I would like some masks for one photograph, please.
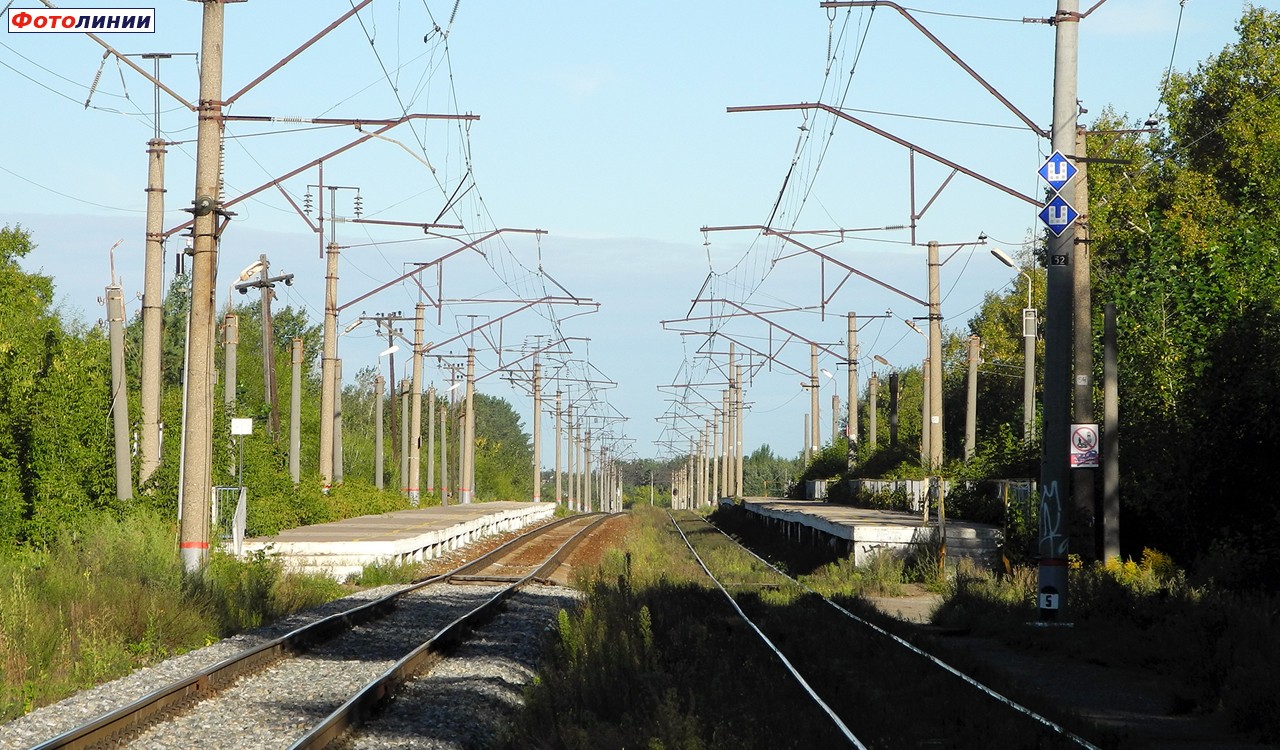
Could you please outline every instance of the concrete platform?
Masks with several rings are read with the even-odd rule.
[[[918,547],[933,543],[937,533],[936,517],[923,525],[921,515],[896,511],[866,509],[821,502],[758,498],[743,499],[742,507],[801,543],[825,543],[844,546],[844,551],[852,555],[855,565],[864,565],[875,554],[886,551],[905,556]],[[993,525],[947,519],[946,530],[948,559],[968,558],[986,568],[998,563],[1002,531]]]
[[[376,563],[408,563],[433,558],[486,536],[518,529],[553,517],[556,503],[490,502],[405,510],[286,530],[275,536],[246,539],[243,545],[244,554],[263,553],[280,556],[288,570],[329,575],[339,580],[360,572],[365,565]]]

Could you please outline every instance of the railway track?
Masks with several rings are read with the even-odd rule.
[[[418,581],[386,596],[324,618],[175,681],[123,707],[38,744],[37,749],[105,747],[271,747],[324,748],[365,722],[409,681],[425,673],[467,641],[468,634],[498,615],[507,601],[534,582],[553,582],[569,553],[609,516],[599,514],[566,518],[531,531],[450,572]]]
[[[1058,723],[1001,694],[900,637],[803,586],[693,512],[671,512],[671,522],[708,577],[715,583],[738,615],[776,657],[790,676],[852,747],[992,747],[1093,748],[1097,746]]]

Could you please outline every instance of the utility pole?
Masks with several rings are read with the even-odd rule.
[[[533,365],[532,385],[533,391],[533,410],[532,421],[533,443],[533,479],[532,498],[534,502],[540,502],[542,478],[541,473],[541,410],[542,406],[541,391],[541,373],[540,364],[535,361]]]
[[[116,486],[117,497],[124,502],[133,498],[129,429],[128,392],[125,376],[124,353],[124,326],[125,318],[122,289],[113,280],[111,286],[106,287],[106,301],[111,357],[112,396],[110,405],[113,421]]]
[[[857,461],[858,421],[858,349],[856,315],[851,310],[847,315],[847,399],[848,411],[846,428],[847,448],[847,468],[851,471],[856,467]]]
[[[160,457],[159,428],[162,372],[162,309],[164,248],[163,243],[164,181],[165,141],[160,138],[158,110],[157,106],[154,138],[148,141],[148,169],[146,239],[142,309],[143,341],[142,345],[141,418],[139,484],[145,484],[159,465]],[[159,57],[155,63],[158,78]]]
[[[978,366],[980,357],[980,337],[976,335],[971,335],[968,340],[968,383],[965,436],[965,461],[973,459],[976,447],[976,423]]]
[[[384,379],[380,374],[375,377],[374,387],[376,432],[375,437],[375,488],[382,491],[384,485],[384,434],[383,413]]]
[[[1063,504],[1070,484],[1068,461],[1069,441],[1068,428],[1072,339],[1072,258],[1074,254],[1075,231],[1069,225],[1059,234],[1050,233],[1047,251],[1048,258],[1045,339],[1044,426],[1042,445],[1038,590],[1039,619],[1043,622],[1059,620],[1067,606],[1067,560],[1069,549],[1068,525]],[[1054,19],[1056,35],[1051,148],[1056,152],[1071,153],[1075,146],[1078,107],[1077,84],[1079,13],[1079,0],[1058,0]],[[1067,182],[1062,198],[1071,204],[1074,191]]]
[[[819,390],[820,384],[818,370],[818,349],[816,343],[810,343],[810,358],[811,362],[809,387],[811,399],[811,417],[809,421],[810,429],[810,458],[816,457],[821,448],[820,425]]]
[[[300,457],[302,369],[303,357],[303,339],[295,337],[292,341],[291,360],[292,370],[290,402],[290,446],[289,463],[291,479],[296,486],[300,481]]]
[[[408,466],[408,480],[409,500],[411,505],[417,506],[420,501],[422,410],[423,356],[423,334],[425,303],[418,302],[415,308],[411,395],[410,434],[408,448],[409,461]]]
[[[1093,402],[1093,356],[1091,285],[1091,256],[1089,222],[1087,141],[1085,129],[1080,126],[1076,131],[1074,160],[1078,170],[1075,180],[1075,199],[1073,205],[1080,214],[1077,224],[1072,271],[1073,299],[1073,359],[1074,385],[1072,422],[1076,424],[1090,424],[1094,423]],[[1095,469],[1082,467],[1071,469],[1074,523],[1070,524],[1073,546],[1083,555],[1097,558],[1102,551],[1095,527]]]
[[[333,415],[335,408],[335,363],[337,355],[337,291],[339,248],[336,242],[331,241],[326,248],[326,272],[324,326],[321,381],[321,410],[319,456],[319,469],[322,485],[322,492],[328,493],[334,479],[333,459],[334,453]]]
[[[465,418],[463,439],[464,443],[463,473],[460,479],[460,487],[461,503],[470,504],[474,497],[475,460],[474,450],[475,440],[474,390],[475,376],[475,348],[468,348],[467,357]]]
[[[558,389],[555,393],[555,417],[554,421],[555,441],[555,502],[559,504],[563,502],[561,469],[562,465],[562,392]]]
[[[238,337],[238,316],[229,312],[224,316],[224,403],[229,414],[234,414],[236,402],[237,367]]]
[[[224,212],[220,204],[220,152],[222,124],[222,67],[224,3],[205,0],[203,9],[194,200],[192,204],[193,234],[192,286],[189,337],[189,364],[186,374],[185,406],[186,419],[183,425],[183,450],[181,516],[179,545],[184,571],[195,572],[203,568],[208,556],[212,493],[212,383],[214,369],[212,359],[216,312],[217,220]]]

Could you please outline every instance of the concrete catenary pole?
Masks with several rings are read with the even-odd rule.
[[[384,403],[384,379],[380,374],[375,376],[374,391],[376,429],[375,438],[375,487],[379,490],[384,489],[384,426],[383,421]]]
[[[408,495],[411,505],[417,506],[420,501],[422,419],[423,351],[423,339],[425,303],[418,303],[415,308],[411,394],[410,433],[408,447],[409,460],[408,467]]]
[[[722,451],[722,440],[723,436],[721,430],[722,416],[719,408],[713,408],[713,416],[711,422],[712,441],[710,461],[712,498],[716,501],[723,496],[721,492],[721,474],[720,470]]]
[[[336,358],[333,365],[334,375],[333,440],[333,479],[335,484],[341,484],[344,480],[344,463],[343,440],[342,371],[342,358]]]
[[[811,406],[810,412],[811,416],[809,421],[810,429],[810,457],[814,458],[821,449],[819,391],[818,348],[816,343],[810,343],[811,372],[809,385]]]
[[[1094,423],[1093,400],[1093,351],[1088,190],[1087,141],[1085,128],[1078,128],[1074,148],[1078,173],[1074,179],[1075,197],[1073,205],[1080,214],[1077,224],[1072,267],[1073,302],[1073,424],[1090,424]],[[1087,558],[1102,555],[1101,540],[1095,529],[1095,470],[1091,468],[1071,469],[1073,521],[1071,525],[1072,546]]]
[[[558,389],[555,393],[555,411],[554,422],[555,444],[555,464],[554,469],[555,491],[555,500],[556,504],[563,502],[562,473],[562,392]]]
[[[125,314],[121,286],[114,285],[106,287],[106,300],[111,360],[112,396],[110,406],[113,422],[116,482],[117,497],[121,500],[131,500],[133,496],[128,398],[128,391],[125,373],[124,332]]]
[[[1118,363],[1116,329],[1116,310],[1114,304],[1108,303],[1104,309],[1104,383],[1103,390],[1104,428],[1102,444],[1103,476],[1103,552],[1105,561],[1120,557],[1119,512],[1120,508],[1118,448],[1119,444],[1118,421]]]
[[[533,408],[532,421],[533,443],[533,477],[532,498],[534,502],[541,502],[542,473],[541,462],[541,412],[542,408],[541,387],[541,375],[540,364],[535,362],[533,366],[532,386],[533,390]]]
[[[1069,492],[1070,476],[1068,468],[1070,379],[1072,344],[1072,266],[1075,232],[1069,225],[1058,235],[1050,234],[1046,255],[1048,259],[1045,337],[1045,375],[1043,395],[1043,424],[1041,476],[1038,600],[1039,617],[1043,622],[1061,619],[1067,607],[1067,559],[1069,551],[1068,527],[1064,504]],[[1067,155],[1075,149],[1078,110],[1077,89],[1079,0],[1057,0],[1055,19],[1056,37],[1051,148]],[[1073,203],[1074,193],[1070,182],[1059,193],[1068,204]]]
[[[301,406],[303,347],[303,339],[295,337],[292,341],[291,358],[290,426],[289,461],[291,480],[297,485],[300,481]]]
[[[238,316],[229,312],[224,317],[223,335],[224,339],[224,376],[223,380],[224,404],[229,414],[234,414],[236,403],[237,369],[238,357]]]
[[[428,495],[434,494],[437,489],[435,482],[436,450],[436,420],[437,398],[433,384],[427,388],[426,400],[427,404],[427,418],[426,483],[426,491]]]
[[[182,492],[179,548],[184,570],[194,572],[203,568],[208,556],[212,495],[212,448],[213,428],[212,399],[214,366],[212,354],[216,323],[217,221],[219,217],[223,34],[224,3],[203,2],[194,201],[192,206],[193,228],[192,288],[185,397],[186,419],[183,426]]]
[[[154,138],[148,141],[148,164],[147,209],[142,315],[141,410],[139,484],[146,483],[159,465],[160,457],[159,429],[162,373],[162,309],[164,248],[163,244],[164,178],[166,143],[157,132]]]
[[[333,459],[334,451],[334,421],[336,388],[335,365],[337,354],[337,293],[339,246],[331,241],[326,248],[325,304],[321,379],[321,410],[319,452],[319,471],[323,491],[327,493],[334,479]]]
[[[475,348],[468,348],[467,356],[465,417],[463,450],[464,450],[463,472],[460,482],[460,491],[462,504],[471,504],[474,495],[475,467],[475,424],[474,401],[475,365]]]
[[[978,366],[980,357],[980,337],[976,335],[971,335],[968,340],[968,382],[965,429],[965,441],[964,456],[966,461],[973,459],[976,448],[976,426]]]
[[[927,425],[929,430],[929,449],[928,464],[930,472],[936,474],[941,468],[945,460],[943,434],[943,372],[941,316],[940,268],[938,243],[931,241],[928,245],[929,328],[928,332],[930,373],[929,388],[929,402],[930,408]]]

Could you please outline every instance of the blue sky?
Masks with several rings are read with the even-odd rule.
[[[501,344],[511,350],[552,331],[592,340],[572,344],[599,372],[574,365],[574,378],[595,371],[617,382],[597,410],[630,418],[621,428],[639,456],[661,453],[654,441],[680,440],[653,419],[671,408],[658,385],[715,379],[714,364],[698,354],[700,338],[664,331],[657,321],[684,318],[695,295],[733,299],[756,307],[813,307],[844,275],[788,252],[749,231],[701,233],[700,226],[765,225],[798,230],[887,227],[910,223],[908,151],[874,134],[809,110],[727,114],[726,107],[823,101],[1033,197],[1047,145],[891,8],[825,11],[815,2],[492,3],[378,0],[235,102],[235,116],[386,118],[408,113],[477,113],[476,122],[440,121],[401,127],[325,163],[324,183],[359,187],[366,219],[433,221],[457,189],[461,195],[443,220],[479,233],[498,227],[544,229],[545,236],[507,234],[445,264],[442,282],[450,299],[493,299],[562,294],[555,284],[602,304],[598,314],[569,319],[570,309],[515,315],[503,324]],[[145,143],[152,134],[152,88],[142,77],[109,59],[90,99],[103,49],[82,35],[6,34],[1,40],[0,223],[22,223],[40,246],[25,266],[52,275],[67,313],[91,322],[103,316],[97,300],[109,278],[107,250],[120,239],[114,262],[134,314],[142,280]],[[1110,0],[1081,23],[1079,95],[1089,120],[1108,105],[1138,121],[1157,111],[1159,81],[1169,65],[1184,72],[1232,41],[1243,2],[1219,0]],[[1054,2],[915,0],[913,15],[1034,122],[1049,126],[1054,30],[1020,19],[1051,14]],[[298,279],[280,301],[306,307],[319,322],[324,304],[320,240],[274,188],[242,203],[221,247],[219,294],[261,252]],[[285,4],[253,0],[226,6],[224,95],[229,96],[352,6],[335,0]],[[1036,229],[1034,208],[965,176],[956,176],[918,222],[918,242],[971,243],[982,233],[1013,255]],[[229,199],[354,139],[351,127],[315,129],[296,123],[229,123],[225,171]],[[344,302],[459,245],[409,229],[337,224],[343,254],[339,299]],[[746,445],[797,453],[808,399],[787,366],[808,370],[808,348],[791,344],[750,382]],[[825,252],[915,297],[926,296],[924,251],[901,229],[852,233]],[[844,340],[844,313],[922,315],[910,300],[854,277],[836,291],[824,316],[814,309],[777,318],[802,336],[831,344]],[[946,326],[961,330],[986,291],[1005,289],[1014,275],[980,247],[963,247],[942,269]],[[195,117],[165,96],[160,123],[169,147],[166,227],[179,224],[193,192]],[[200,4],[168,0],[156,4],[156,33],[106,35],[122,53],[197,51]],[[863,378],[875,353],[902,367],[921,359],[925,343],[898,320],[872,321],[860,332]],[[450,304],[428,327],[428,340],[449,339],[479,315],[499,317],[513,305]],[[365,325],[340,340],[348,378],[386,346]],[[418,291],[404,283],[343,312],[343,326],[360,313],[412,309]],[[174,57],[162,66],[163,81],[194,101],[197,67],[193,57]],[[917,207],[945,181],[950,170],[916,157]],[[512,401],[528,423],[530,400],[495,375],[482,388]],[[737,320],[725,332],[767,348],[766,328]],[[297,202],[320,177],[314,168],[281,185]],[[338,191],[338,212],[351,217],[353,191]],[[481,358],[481,372],[499,365],[491,352]],[[86,7],[133,6],[81,0]],[[180,239],[169,244],[167,274]]]

